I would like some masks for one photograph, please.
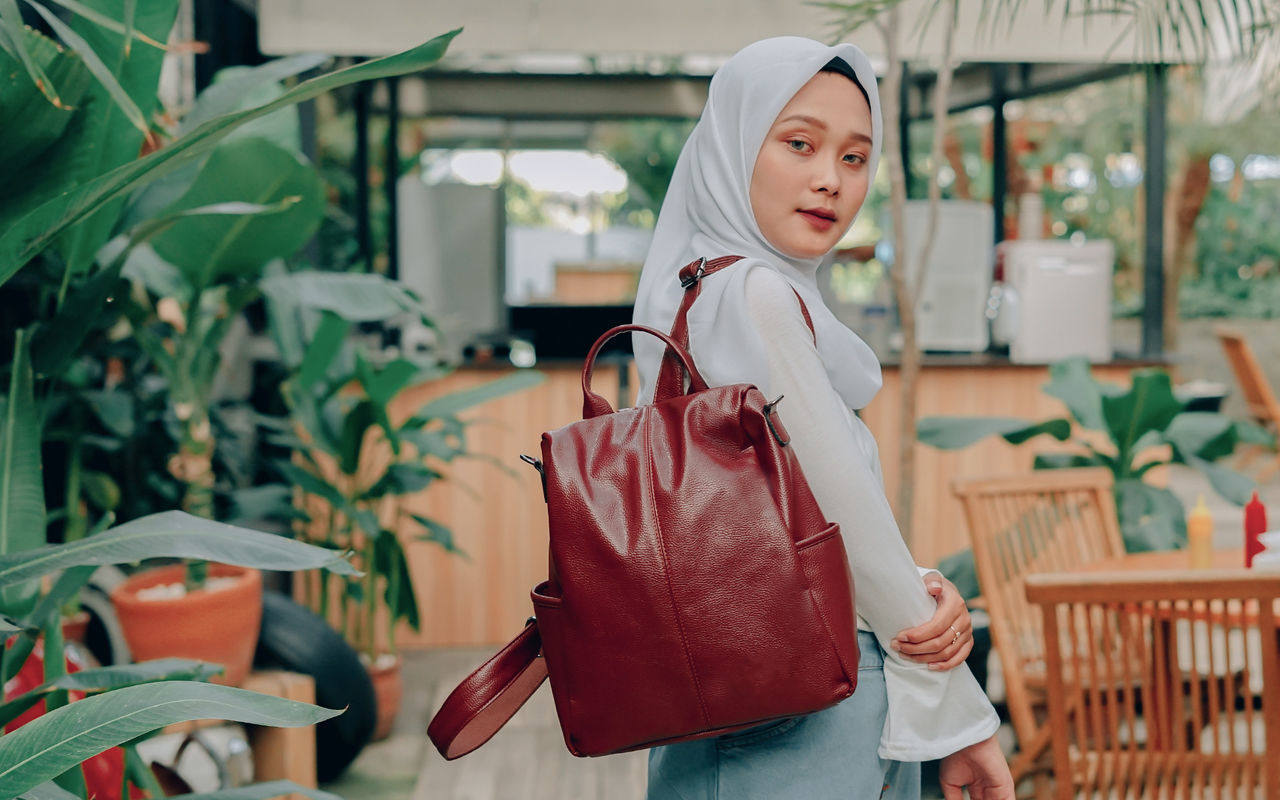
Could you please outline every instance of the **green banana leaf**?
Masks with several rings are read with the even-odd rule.
[[[125,563],[160,557],[200,559],[269,570],[299,570],[323,568],[342,575],[359,576],[342,554],[281,536],[231,526],[177,511],[168,511],[140,518],[79,541],[0,556],[0,587],[7,587],[73,566]]]
[[[1062,401],[1076,422],[1088,429],[1104,431],[1106,426],[1102,411],[1102,399],[1104,395],[1114,395],[1123,392],[1118,386],[1100,382],[1093,378],[1088,359],[1075,357],[1053,363],[1050,367],[1050,381],[1042,388],[1045,393]]]
[[[32,788],[22,793],[17,800],[81,800],[80,796],[64,789],[51,781]]]
[[[1169,490],[1148,485],[1139,479],[1124,479],[1116,482],[1114,489],[1119,520],[1126,551],[1131,552],[1177,549],[1186,545],[1187,537],[1185,513],[1180,500]]]
[[[29,357],[29,334],[24,329],[16,332],[9,390],[0,405],[0,561],[14,553],[37,547],[45,541],[46,512],[40,459],[41,445],[41,424],[33,393],[34,380]],[[0,585],[0,609],[15,616],[25,616],[35,606],[38,588],[36,583],[15,582]]]
[[[72,164],[65,188],[72,188],[136,159],[149,127],[148,123],[158,103],[157,90],[165,51],[152,46],[132,47],[133,40],[122,30],[113,30],[88,17],[77,16],[70,26],[83,40],[79,44],[60,32],[60,37],[90,62],[89,52],[99,56],[110,80],[98,79],[87,93],[79,129],[58,143],[57,158]],[[89,270],[99,249],[110,238],[116,226],[124,198],[112,202],[77,227],[59,243],[66,269],[74,276]],[[164,41],[172,30],[179,4],[171,0],[138,0],[132,28],[151,41]],[[119,0],[81,0],[80,7],[100,17],[119,15]]]
[[[54,691],[66,691],[99,692],[158,681],[184,680],[205,681],[222,671],[222,666],[184,659],[159,659],[138,664],[117,665],[83,670],[79,672],[64,675],[55,680],[45,682],[31,690],[8,700],[0,705],[0,728],[7,724]]]
[[[1184,406],[1174,395],[1168,373],[1161,370],[1146,369],[1133,372],[1130,390],[1123,394],[1101,397],[1103,416],[1116,450],[1119,464],[1129,465],[1136,454],[1136,446],[1147,433],[1164,431],[1183,410]]]
[[[921,419],[917,425],[917,435],[920,442],[941,449],[960,449],[989,436],[1000,435],[1012,444],[1019,444],[1038,435],[1049,435],[1062,442],[1070,438],[1071,425],[1068,420],[1059,418],[1037,423],[1018,418],[972,417],[927,417]]]
[[[0,797],[14,797],[57,776],[95,754],[170,724],[197,719],[211,718],[278,727],[297,727],[318,723],[342,712],[225,686],[187,681],[175,681],[122,688],[85,698],[45,714],[2,738],[5,746],[0,750]]]
[[[5,282],[24,265],[70,229],[113,200],[202,156],[235,128],[284,107],[309,99],[336,88],[365,80],[373,80],[421,71],[438,61],[460,28],[404,52],[366,62],[303,82],[272,102],[254,109],[232,113],[210,121],[163,149],[124,165],[48,201],[21,217],[0,236],[0,285]]]
[[[25,30],[23,36],[28,51],[59,88],[68,107],[62,108],[52,105],[27,77],[18,61],[0,52],[0,120],[22,120],[22,125],[5,125],[3,136],[4,145],[0,150],[0,174],[17,178],[19,171],[27,165],[38,163],[48,167],[53,165],[44,156],[64,134],[91,83],[91,77],[83,62],[74,52],[60,48],[52,40],[31,30]],[[31,187],[16,180],[7,182],[6,196],[15,194],[30,198]],[[0,209],[8,202],[16,202],[18,197],[0,200]],[[21,192],[12,192],[15,187],[22,187]]]
[[[323,65],[330,57],[320,54],[309,53],[274,60],[252,68],[240,67],[220,70],[214,77],[214,83],[199,94],[192,109],[182,116],[178,130],[179,136],[184,136],[208,120],[229,113],[242,110],[276,99],[282,91],[278,82]],[[159,214],[180,198],[190,188],[204,161],[198,160],[170,174],[141,188],[130,197],[122,222],[126,228]],[[252,134],[259,122],[270,123],[274,115],[269,115],[229,134],[228,138]],[[277,87],[278,91],[256,103],[245,101],[258,96],[262,87]],[[293,117],[296,126],[296,112]]]
[[[1199,470],[1206,476],[1217,493],[1238,506],[1243,507],[1249,500],[1257,485],[1251,478],[1234,470],[1194,456],[1189,456],[1186,460],[1187,464]]]
[[[236,201],[267,205],[298,197],[285,211],[264,216],[196,216],[178,220],[151,240],[154,252],[177,267],[196,291],[230,280],[257,277],[270,260],[291,256],[309,239],[322,221],[325,205],[322,182],[314,169],[297,155],[263,138],[228,141],[216,147],[188,191],[170,210],[181,211]]]

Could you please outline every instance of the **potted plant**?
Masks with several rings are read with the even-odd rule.
[[[1037,454],[1033,465],[1038,469],[1102,466],[1113,472],[1116,506],[1126,549],[1132,552],[1177,548],[1186,545],[1186,517],[1181,503],[1172,492],[1145,480],[1154,468],[1173,463],[1188,465],[1203,473],[1221,496],[1240,506],[1246,502],[1254,485],[1248,477],[1215,463],[1246,442],[1271,446],[1272,436],[1252,422],[1235,420],[1218,413],[1186,410],[1186,403],[1175,396],[1168,373],[1159,369],[1136,369],[1129,388],[1095,380],[1086,359],[1072,358],[1050,365],[1050,380],[1043,391],[1062,401],[1070,415],[1037,422],[1015,418],[961,417],[927,417],[918,423],[919,441],[941,449],[960,449],[988,436],[999,435],[1012,444],[1021,444],[1043,434],[1071,444],[1071,451]],[[978,595],[970,551],[945,558],[939,568],[970,598]],[[1080,436],[1081,430],[1095,433]]]
[[[81,121],[47,82],[27,81],[21,70],[12,70],[0,106],[33,106],[39,130],[56,135],[34,144],[19,135],[17,172],[32,179],[22,205],[6,202],[0,216],[17,218],[2,240],[10,246],[0,272],[4,278],[40,252],[32,241],[52,241],[41,214],[21,212],[60,205],[79,186],[103,184],[104,194],[78,201],[99,206],[97,214],[66,230],[59,244],[65,263],[51,323],[66,323],[82,337],[69,336],[52,324],[38,328],[37,356],[47,361],[66,360],[83,342],[84,320],[70,317],[95,302],[101,315],[103,293],[114,290],[121,274],[141,275],[151,294],[119,294],[137,341],[168,387],[170,417],[178,445],[168,469],[185,487],[181,507],[199,516],[213,517],[213,437],[209,406],[221,339],[242,308],[257,295],[257,280],[268,262],[294,253],[318,226],[324,207],[323,187],[315,171],[299,155],[260,135],[224,136],[233,126],[324,90],[351,80],[326,76],[288,92],[279,87],[273,101],[248,109],[235,108],[247,90],[317,65],[315,56],[292,60],[238,79],[239,93],[219,92],[191,113],[198,124],[165,142],[145,123],[154,106],[162,51],[158,43],[170,30],[177,2],[154,0],[129,22],[148,45],[134,48],[122,22],[88,11],[77,22],[81,34],[41,12],[72,47],[62,51],[31,30],[19,37],[25,64],[42,76],[57,75],[85,106]],[[238,682],[252,657],[261,605],[261,576],[244,567],[217,567],[217,597],[204,596],[207,566],[195,561],[184,569],[136,577],[114,593],[127,640],[142,658],[162,655],[215,656],[191,642],[162,643],[182,633],[171,621],[204,610],[210,626],[227,626],[224,636],[202,638],[203,645],[236,643],[237,655],[215,654],[232,669],[226,680]],[[128,209],[112,197],[147,183],[139,166],[155,161],[153,178],[175,165],[174,156],[181,153],[205,160],[166,178],[162,197],[135,195]],[[84,534],[84,519],[76,497],[68,497],[67,535],[73,540]],[[64,143],[72,174],[39,170],[60,154]],[[47,198],[51,175],[65,180],[70,191]],[[95,159],[70,158],[73,148],[97,147]],[[99,253],[105,253],[101,271],[87,280],[76,280],[92,271]],[[138,173],[132,181],[108,181],[131,167]],[[57,227],[72,214],[48,215]],[[145,253],[150,256],[138,267],[129,258]],[[29,159],[37,144],[45,146],[38,160]],[[101,248],[119,225],[126,231]],[[42,103],[41,91],[58,104]],[[114,72],[97,62],[115,64]]]
[[[0,117],[22,117],[23,123],[0,131],[0,170],[10,179],[0,203],[0,289],[40,295],[39,302],[7,302],[0,338],[16,355],[6,366],[8,391],[0,399],[0,655],[5,683],[20,671],[41,636],[49,653],[61,651],[59,609],[72,604],[90,572],[99,564],[132,562],[151,557],[215,559],[253,568],[310,569],[326,564],[350,572],[332,552],[187,516],[142,518],[105,533],[111,511],[91,526],[83,496],[103,487],[97,509],[111,506],[109,482],[70,482],[63,507],[65,544],[44,546],[47,519],[40,462],[43,424],[66,403],[65,384],[94,391],[67,379],[92,332],[111,326],[120,314],[120,277],[128,251],[181,219],[205,215],[277,213],[289,204],[225,204],[165,211],[127,220],[121,215],[124,196],[184,167],[196,167],[222,139],[248,122],[345,84],[419,71],[437,61],[456,31],[400,54],[317,77],[252,106],[212,113],[157,150],[150,123],[163,45],[177,11],[177,0],[150,0],[103,12],[100,3],[76,4],[71,15],[58,15],[34,0],[26,3],[54,29],[64,47],[23,26],[16,4],[1,7]],[[95,754],[172,722],[212,716],[269,724],[311,724],[337,713],[186,679],[205,675],[204,665],[154,663],[67,674],[62,658],[43,659],[44,685],[2,701],[0,713],[10,721],[43,700],[46,714],[6,734],[0,749],[0,796],[85,797],[89,792],[76,765]],[[292,791],[330,800],[333,796],[281,782],[235,793],[236,797],[269,797]],[[318,66],[312,55],[267,65],[274,81]],[[125,761],[134,782],[160,797],[160,791],[130,746]],[[100,258],[103,244],[124,230],[115,251]],[[44,592],[39,578],[61,569],[63,574]],[[71,690],[93,693],[64,709]]]
[[[407,416],[396,412],[392,402],[405,387],[440,376],[442,371],[397,357],[380,364],[350,344],[346,336],[354,322],[384,318],[394,309],[421,315],[419,303],[406,289],[379,276],[296,273],[264,280],[270,330],[290,375],[281,388],[291,416],[274,424],[274,442],[291,446],[294,458],[278,465],[287,482],[307,496],[300,505],[306,519],[297,525],[298,534],[321,546],[350,550],[364,577],[332,580],[305,576],[298,589],[301,600],[337,627],[364,658],[379,697],[379,720],[375,739],[389,734],[402,690],[396,632],[402,622],[417,630],[420,624],[416,592],[401,538],[409,534],[463,556],[450,530],[427,517],[407,511],[404,500],[444,477],[444,466],[465,454],[465,423],[456,416],[462,410],[542,381],[542,375],[527,370],[427,404]]]

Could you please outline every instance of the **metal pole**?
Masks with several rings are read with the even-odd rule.
[[[388,127],[386,137],[384,171],[384,187],[388,212],[387,225],[387,277],[392,280],[399,280],[398,235],[398,211],[397,192],[400,162],[398,135],[400,116],[398,101],[398,78],[392,76],[385,81],[388,97],[387,119]]]
[[[1144,301],[1142,323],[1142,356],[1159,357],[1164,353],[1164,338],[1165,286],[1163,236],[1164,220],[1164,201],[1166,186],[1166,123],[1167,67],[1162,64],[1148,65],[1146,76],[1147,99],[1145,136],[1146,166],[1144,173],[1145,211],[1144,242]]]
[[[355,88],[354,103],[356,140],[353,169],[355,173],[356,189],[356,233],[359,255],[367,271],[373,272],[373,256],[371,243],[369,201],[370,193],[368,177],[370,164],[369,153],[369,101],[367,83],[358,83]]]
[[[1004,222],[1006,199],[1008,188],[1007,128],[1004,112],[1004,105],[1006,101],[1006,65],[997,63],[990,66],[993,117],[992,118],[992,194],[991,199],[994,221],[994,242],[998,244],[1004,240]]]

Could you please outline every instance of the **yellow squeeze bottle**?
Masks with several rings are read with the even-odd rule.
[[[1187,517],[1188,545],[1190,567],[1194,569],[1207,569],[1212,567],[1213,518],[1204,503],[1203,496],[1200,496],[1195,507]]]

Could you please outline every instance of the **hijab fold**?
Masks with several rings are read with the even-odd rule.
[[[850,408],[864,408],[881,386],[881,370],[874,352],[826,308],[817,286],[815,274],[822,259],[795,259],[778,252],[762,235],[749,203],[750,182],[759,150],[776,117],[796,93],[833,58],[842,58],[853,70],[866,93],[871,110],[873,143],[866,167],[874,178],[882,143],[882,122],[874,72],[867,57],[852,44],[828,46],[806,38],[787,36],[752,43],[728,60],[713,76],[706,106],[678,159],[639,281],[633,321],[668,332],[684,292],[676,274],[683,265],[700,257],[743,255],[745,260],[703,280],[701,293],[688,314],[691,348],[697,366],[710,385],[753,383],[769,394],[764,347],[747,313],[745,282],[749,269],[764,267],[782,275],[798,291],[813,318],[818,350],[832,384]],[[664,346],[656,337],[633,333],[633,345],[640,379],[639,402],[651,402]]]

